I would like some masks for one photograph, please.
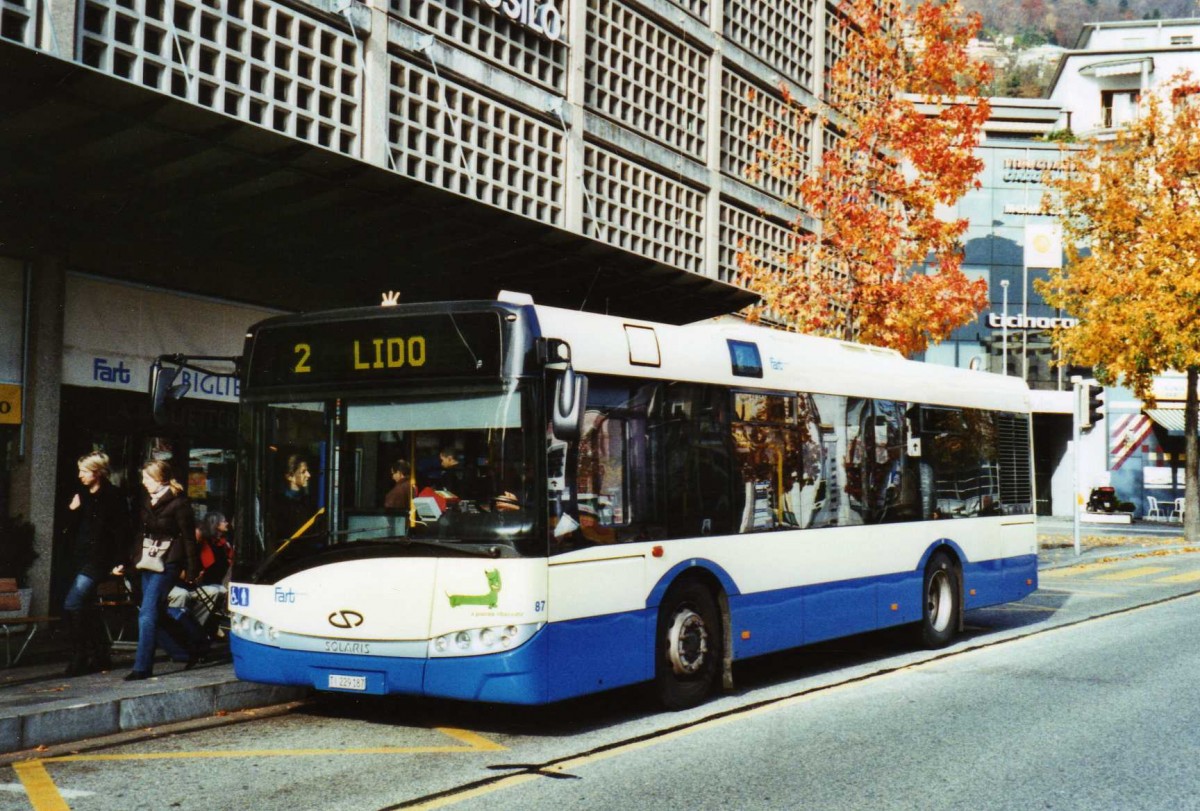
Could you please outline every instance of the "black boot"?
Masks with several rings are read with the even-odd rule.
[[[111,670],[110,641],[98,608],[90,608],[81,612],[82,634],[85,640],[88,653],[87,672],[91,673]]]
[[[63,625],[67,632],[70,650],[70,656],[68,664],[63,676],[72,677],[85,674],[88,661],[88,650],[83,630],[82,619],[79,611],[64,611],[62,618]]]

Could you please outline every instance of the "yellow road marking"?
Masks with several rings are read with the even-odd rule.
[[[1128,580],[1172,570],[1168,567],[1146,566],[1128,570],[1101,575],[1094,578],[1095,580],[1112,581]]]
[[[181,752],[169,753],[138,753],[95,755],[70,755],[47,758],[41,762],[74,762],[207,759],[258,757],[292,757],[389,754],[457,753],[483,751],[504,751],[507,747],[491,741],[476,733],[461,729],[438,727],[437,731],[462,742],[462,746],[367,747],[361,748],[319,749],[239,750]]]
[[[1087,574],[1092,572],[1106,569],[1110,569],[1118,565],[1118,562],[1112,562],[1092,563],[1080,564],[1069,567],[1048,570],[1043,572],[1039,572],[1039,579],[1051,578],[1070,577],[1082,574]]]
[[[439,731],[466,744],[474,751],[505,751],[506,747],[485,738],[477,733],[464,729],[440,727]]]
[[[34,759],[13,764],[14,769],[25,789],[32,807],[34,811],[71,811],[60,794],[45,768],[41,760]]]
[[[13,767],[25,788],[34,811],[70,811],[44,766],[44,763],[122,761],[210,759],[256,757],[305,757],[309,756],[370,755],[489,752],[504,751],[506,747],[471,731],[455,728],[439,727],[434,730],[461,742],[461,746],[378,747],[343,749],[299,749],[123,754],[101,755],[70,755],[15,762]]]
[[[1194,582],[1200,580],[1200,570],[1158,579],[1154,582],[1161,583],[1168,583],[1173,584]]]
[[[1081,587],[1075,584],[1068,586],[1063,586],[1053,589],[1039,589],[1039,594],[1044,595],[1051,595],[1069,597],[1080,595],[1098,597],[1114,598],[1125,595],[1121,595],[1105,592],[1100,592],[1091,590],[1086,587]]]

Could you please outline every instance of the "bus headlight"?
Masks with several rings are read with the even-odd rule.
[[[264,637],[271,642],[277,642],[280,636],[280,631],[274,626],[241,614],[232,614],[230,618],[230,629],[233,635],[243,638],[256,638],[260,639]]]
[[[531,623],[529,624],[500,626],[466,630],[440,636],[430,640],[427,655],[431,658],[440,658],[460,656],[475,656],[518,647],[528,641],[545,623]]]

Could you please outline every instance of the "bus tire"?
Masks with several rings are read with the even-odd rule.
[[[712,692],[723,665],[723,638],[718,607],[710,589],[697,580],[688,579],[674,584],[667,592],[660,606],[657,626],[655,660],[655,692],[660,703],[669,710],[685,709],[702,703]]]
[[[952,642],[958,629],[961,611],[961,575],[956,564],[948,554],[938,551],[932,556],[925,570],[922,593],[923,609],[920,630],[921,643],[928,648],[943,648]]]

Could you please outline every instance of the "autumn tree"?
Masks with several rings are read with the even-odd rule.
[[[1186,372],[1185,428],[1186,444],[1185,534],[1190,543],[1197,540],[1198,519],[1197,378],[1200,371],[1200,86],[1184,73],[1142,98],[1136,120],[1118,130],[1113,140],[1091,141],[1071,154],[1073,171],[1046,179],[1053,192],[1047,201],[1063,223],[1069,261],[1037,288],[1048,303],[1079,319],[1078,327],[1056,331],[1052,339],[1066,362],[1093,367],[1098,380],[1109,385],[1121,380],[1143,400],[1153,403],[1152,378],[1167,371]]]
[[[891,347],[907,354],[921,351],[975,318],[987,301],[986,281],[969,281],[962,272],[960,242],[968,221],[939,218],[939,206],[953,205],[976,181],[983,164],[973,153],[990,110],[979,91],[990,80],[990,67],[969,57],[966,45],[981,27],[978,16],[962,17],[956,4],[926,0],[848,0],[841,5],[831,35],[844,46],[826,77],[826,97],[813,108],[787,94],[778,112],[751,135],[759,149],[755,174],[766,172],[785,180],[794,192],[788,200],[804,213],[792,223],[792,245],[773,256],[738,255],[742,282],[763,296],[763,303],[749,314],[752,319],[767,316],[791,329]],[[804,141],[788,134],[805,131],[832,136],[819,161],[810,162]]]

